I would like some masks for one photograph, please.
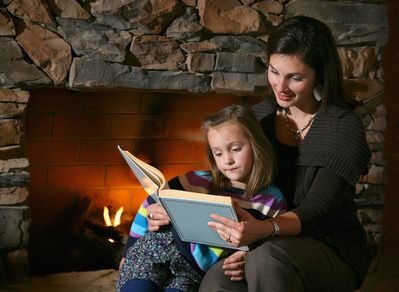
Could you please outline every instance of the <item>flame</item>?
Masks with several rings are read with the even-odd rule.
[[[108,207],[104,206],[104,208],[103,215],[106,226],[111,226],[111,225],[115,227],[119,225],[120,225],[121,221],[121,216],[123,212],[124,207],[122,206],[117,212],[114,219],[114,223],[112,225],[111,220],[109,215],[109,211]]]
[[[112,225],[109,215],[109,210],[105,205],[104,208],[103,215],[106,226],[110,226]]]
[[[120,225],[121,221],[121,217],[124,207],[123,209],[123,205],[117,212],[115,216],[114,222],[113,226],[115,227],[119,225]]]

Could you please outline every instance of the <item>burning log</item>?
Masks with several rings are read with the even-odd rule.
[[[111,223],[108,212],[108,218],[103,218],[104,211],[97,209],[92,199],[88,197],[84,197],[80,202],[76,211],[72,216],[73,220],[71,226],[66,230],[67,242],[69,249],[69,253],[65,255],[65,263],[67,271],[87,271],[103,269],[118,269],[120,260],[121,260],[127,239],[128,229],[126,231],[126,226],[130,225],[132,221],[132,217],[128,216],[127,224],[121,225],[117,221],[121,219],[115,218],[114,223],[109,225],[104,222],[106,220]],[[121,217],[123,210],[119,212],[119,218]]]

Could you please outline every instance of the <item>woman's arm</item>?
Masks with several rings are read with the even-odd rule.
[[[222,223],[212,222],[207,223],[213,229],[218,232],[220,236],[224,239],[228,238],[230,236],[231,245],[236,247],[249,245],[261,239],[269,237],[274,231],[273,224],[269,221],[263,221],[255,219],[252,215],[240,207],[236,201],[234,204],[239,221],[239,223],[224,217],[214,214],[210,217]],[[301,229],[301,223],[297,215],[291,212],[288,212],[273,218],[279,226],[281,236],[293,236],[298,235]]]
[[[338,208],[345,198],[348,190],[351,186],[347,181],[333,172],[325,168],[320,168],[314,180],[306,198],[298,207],[291,211],[273,218],[279,226],[280,232],[280,236],[295,236],[299,234],[308,233],[315,230],[328,221],[331,215]],[[239,219],[239,223],[214,214],[210,217],[222,223],[210,222],[207,224],[219,233],[222,238],[227,238],[230,234],[230,238],[233,246],[238,246],[249,245],[258,240],[269,237],[274,231],[273,225],[268,221],[261,221],[254,218],[247,212],[237,205],[235,207]]]
[[[298,207],[292,210],[298,217],[301,221],[301,234],[307,234],[320,228],[330,221],[346,198],[349,190],[352,186],[348,181],[332,171],[326,168],[320,168],[316,175],[314,180],[308,192],[306,197]]]

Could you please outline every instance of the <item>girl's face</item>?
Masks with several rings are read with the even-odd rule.
[[[207,135],[208,137],[208,141],[218,168],[231,182],[232,186],[244,189],[246,188],[246,184],[252,169],[253,161],[253,153],[251,143],[250,141],[244,133],[241,127],[235,124],[225,123],[218,127],[210,130]]]
[[[296,107],[304,111],[313,108],[315,104],[315,100],[313,96],[313,91],[316,81],[315,71],[304,63],[296,56],[277,54],[275,54],[270,57],[268,72],[268,79],[274,92],[278,104],[283,108]]]

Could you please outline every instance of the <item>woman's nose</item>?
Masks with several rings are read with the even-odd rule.
[[[276,84],[276,90],[279,92],[283,92],[285,91],[287,87],[284,79],[283,78],[279,78]]]

